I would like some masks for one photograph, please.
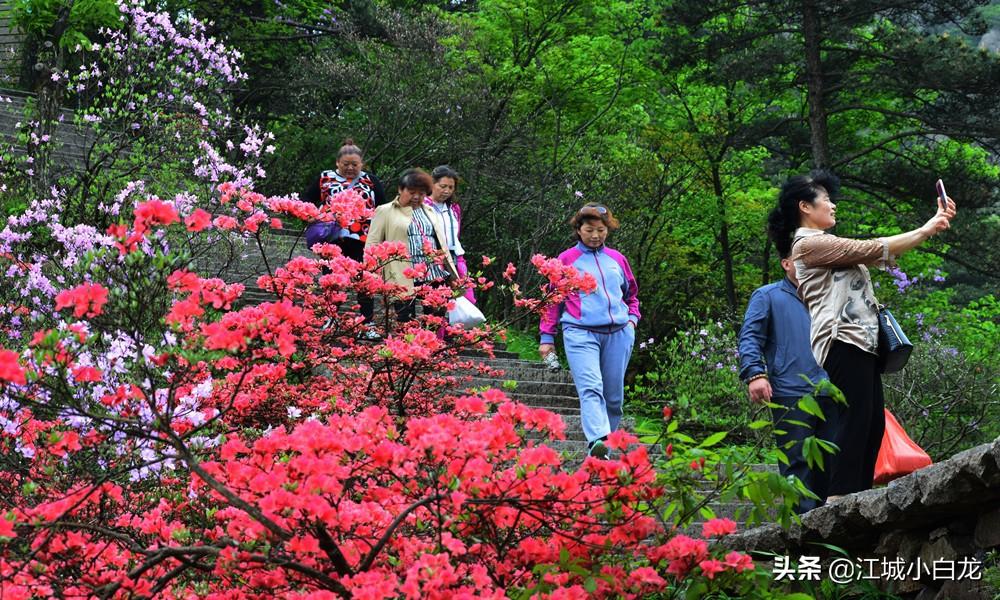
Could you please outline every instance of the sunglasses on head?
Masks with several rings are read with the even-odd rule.
[[[578,212],[581,213],[592,211],[602,215],[608,213],[608,209],[604,206],[599,204],[593,203],[588,203],[582,207]]]

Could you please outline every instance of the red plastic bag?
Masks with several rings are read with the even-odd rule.
[[[909,438],[905,431],[890,412],[886,408],[885,413],[885,430],[876,463],[874,483],[883,484],[930,465],[932,461],[928,454]]]

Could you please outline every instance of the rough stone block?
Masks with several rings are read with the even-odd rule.
[[[902,514],[900,510],[889,501],[888,489],[877,489],[861,502],[859,508],[860,513],[872,526],[878,526],[894,522],[898,520]]]
[[[837,530],[839,517],[838,508],[840,502],[832,504],[828,504],[814,509],[805,514],[802,518],[802,527],[807,534],[816,534],[822,539],[826,539],[832,535]]]
[[[897,531],[890,531],[881,535],[874,551],[875,555],[886,557],[900,557],[908,560],[908,557],[903,555],[901,551],[910,538],[907,532]]]
[[[983,489],[980,480],[963,469],[967,463],[963,460],[952,459],[926,469],[934,471],[919,479],[921,496],[920,501],[923,506],[932,507],[948,506],[968,500]],[[970,460],[979,457],[970,454]]]
[[[943,535],[923,545],[919,555],[922,564],[931,565],[937,560],[956,561],[961,558],[973,555],[975,553],[972,543],[971,537],[954,535]]]
[[[735,534],[723,537],[719,543],[728,550],[739,550],[747,552],[755,551],[764,552],[785,553],[785,548],[795,544],[788,539],[785,532],[779,525],[772,524],[759,527]]]
[[[945,581],[934,600],[993,600],[997,591],[983,581],[971,580],[966,579],[959,581]]]
[[[909,532],[904,537],[900,544],[897,556],[911,563],[914,562],[920,551],[924,542],[925,537],[922,536],[920,531],[915,532]]]
[[[1000,508],[984,514],[980,516],[976,525],[974,533],[974,542],[978,549],[990,549],[1000,547]]]
[[[899,479],[892,482],[886,489],[887,496],[890,503],[900,511],[905,512],[918,505],[920,497],[919,490],[919,481],[925,469],[913,474]]]

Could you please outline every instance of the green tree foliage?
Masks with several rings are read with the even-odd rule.
[[[242,66],[248,77],[245,82],[233,89],[234,103],[244,112],[264,121],[280,120],[283,116],[296,109],[294,99],[309,89],[297,88],[287,76],[302,60],[307,60],[322,48],[332,48],[334,52],[349,52],[349,38],[381,37],[387,34],[374,16],[375,6],[367,0],[344,0],[333,2],[322,0],[289,0],[285,2],[262,0],[167,0],[165,4],[171,12],[192,15],[209,24],[209,33],[239,49],[243,57]],[[334,82],[316,81],[332,89],[340,87]]]
[[[952,258],[980,277],[996,278],[998,273],[981,265],[996,264],[997,227],[982,220],[980,211],[996,205],[996,175],[982,162],[965,160],[971,151],[995,156],[1000,132],[996,103],[984,100],[995,96],[1000,85],[1000,59],[993,53],[972,47],[965,36],[950,34],[945,28],[981,33],[985,26],[974,9],[985,2],[885,2],[862,0],[835,3],[766,1],[679,2],[666,7],[666,20],[682,23],[667,40],[669,48],[677,48],[675,62],[703,64],[706,55],[716,68],[712,77],[725,81],[744,80],[774,90],[781,82],[796,93],[797,104],[771,114],[774,134],[765,139],[773,154],[794,171],[818,165],[836,170],[849,188],[841,222],[857,224],[847,235],[869,233],[868,226],[891,224],[909,230],[933,212],[933,180],[942,176],[964,209],[950,240]]]

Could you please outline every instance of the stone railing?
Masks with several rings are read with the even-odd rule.
[[[803,515],[801,523],[786,531],[776,525],[761,527],[727,538],[726,544],[736,549],[774,553],[792,558],[820,556],[827,567],[838,557],[819,544],[826,544],[843,548],[858,566],[857,573],[862,575],[863,565],[897,563],[911,571],[908,577],[890,577],[884,569],[877,572],[879,586],[894,593],[923,600],[996,599],[1000,594],[975,573],[977,564],[983,564],[989,552],[1000,549],[1000,443],[999,439],[960,453],[949,459],[892,482],[888,486],[850,495]]]

